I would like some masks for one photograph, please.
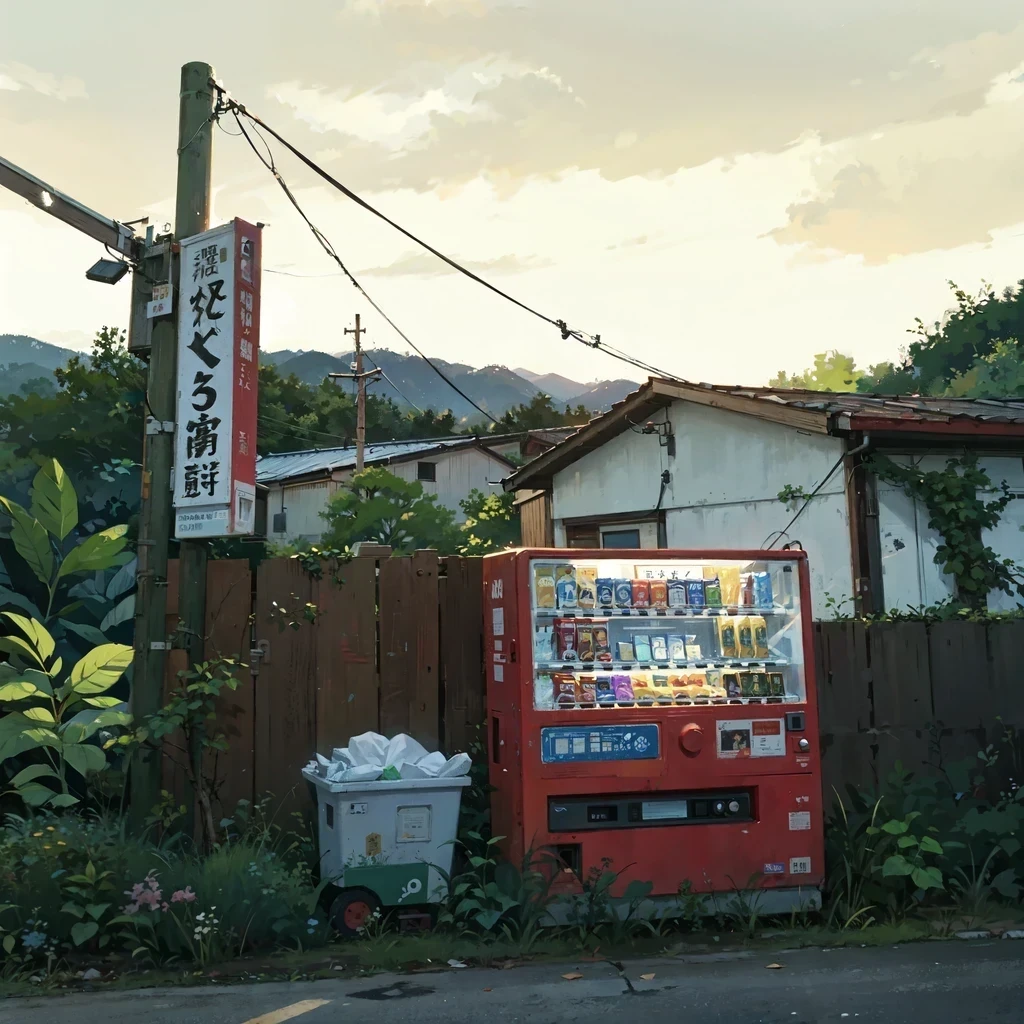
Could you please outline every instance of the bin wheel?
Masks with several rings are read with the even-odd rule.
[[[329,916],[332,927],[344,938],[355,938],[359,936],[359,929],[363,927],[376,910],[380,908],[380,901],[376,895],[369,890],[358,888],[344,890],[336,897],[331,906]]]

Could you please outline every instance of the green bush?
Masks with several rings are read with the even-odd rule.
[[[295,949],[323,944],[329,936],[325,915],[316,909],[321,889],[313,884],[311,863],[296,855],[300,848],[282,830],[276,834],[288,854],[279,853],[266,838],[241,838],[223,843],[204,858],[179,842],[165,845],[127,835],[118,819],[70,814],[27,818],[9,816],[0,836],[0,933],[3,955],[33,961],[84,953],[119,952],[159,964],[172,960],[201,965],[254,950],[284,947]]]
[[[1001,749],[991,746],[971,759],[948,764],[935,776],[915,776],[898,765],[879,794],[855,793],[837,803],[837,812],[826,828],[826,860],[829,865],[827,922],[837,927],[865,927],[875,922],[898,923],[915,910],[951,908],[973,918],[986,906],[996,908],[1019,903],[1024,885],[1024,789],[1015,783],[999,786],[999,761],[1016,760],[1010,736]]]

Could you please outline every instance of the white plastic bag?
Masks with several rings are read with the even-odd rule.
[[[387,764],[386,757],[388,750],[388,741],[386,737],[372,731],[350,738],[348,749],[351,760],[353,766],[376,765],[382,769]]]
[[[392,766],[400,770],[403,764],[417,764],[428,755],[428,751],[414,739],[406,734],[398,734],[392,738],[388,744],[384,761],[380,763],[385,767]]]
[[[441,778],[460,777],[468,774],[472,765],[472,761],[469,755],[465,753],[459,753],[450,758],[438,772],[437,775]]]

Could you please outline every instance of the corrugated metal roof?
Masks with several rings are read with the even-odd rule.
[[[913,395],[895,395],[821,392],[808,390],[698,384],[692,385],[708,391],[760,400],[832,415],[868,416],[878,418],[924,422],[963,418],[982,421],[1024,423],[1024,401],[1013,399],[976,399],[936,398]]]
[[[257,460],[257,481],[264,484],[319,474],[328,474],[336,470],[354,469],[356,460],[356,447],[349,447],[310,450],[264,456]],[[423,454],[476,446],[479,442],[477,437],[460,437],[398,442],[382,442],[366,444],[363,458],[367,465],[386,463],[395,460],[406,459]]]

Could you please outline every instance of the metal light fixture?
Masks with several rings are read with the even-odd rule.
[[[86,273],[86,278],[91,281],[112,285],[116,284],[128,273],[129,265],[121,261],[100,258]]]

